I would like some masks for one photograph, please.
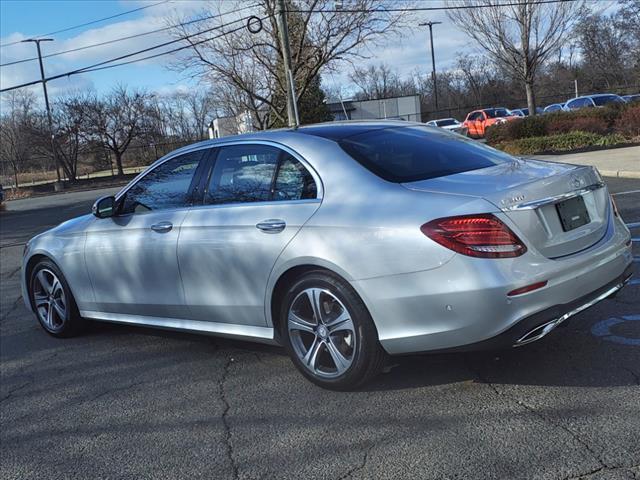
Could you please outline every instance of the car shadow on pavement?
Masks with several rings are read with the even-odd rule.
[[[384,373],[357,391],[400,390],[464,382],[502,384],[577,387],[600,387],[631,386],[640,384],[640,349],[632,346],[612,344],[590,335],[590,324],[582,322],[579,326],[562,328],[540,341],[524,347],[506,350],[466,353],[429,354],[389,357]],[[93,322],[88,334],[119,336],[135,334],[216,345],[216,353],[251,354],[279,359],[275,364],[280,368],[296,369],[282,347],[217,337],[142,327]]]

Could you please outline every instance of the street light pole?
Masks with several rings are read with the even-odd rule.
[[[428,26],[430,35],[430,44],[432,64],[432,77],[434,92],[435,108],[438,109],[438,102],[437,83],[435,62],[434,47],[433,40],[433,36],[432,29],[433,25],[442,24],[442,22],[436,22],[431,21],[419,24],[419,26]]]
[[[53,124],[46,83],[41,51],[40,42],[47,41],[54,41],[50,38],[43,38],[41,39],[26,39],[21,41],[24,43],[32,42],[36,44],[39,62],[42,83],[43,87],[46,110],[47,114],[51,145],[56,171],[58,184],[60,184],[61,178],[59,162],[54,136]]]

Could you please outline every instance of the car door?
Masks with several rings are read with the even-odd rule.
[[[271,271],[281,252],[320,205],[322,188],[318,176],[305,162],[290,151],[268,144],[244,143],[221,147],[217,153],[204,198],[204,204],[189,211],[183,223],[178,244],[178,259],[182,276],[186,301],[195,320],[262,326],[266,324],[264,307],[267,282]]]
[[[97,309],[103,313],[149,316],[171,318],[188,318],[176,255],[177,243],[181,225],[192,202],[196,180],[203,165],[207,151],[199,150],[174,157],[156,166],[118,197],[115,216],[96,220],[87,231],[85,255],[89,275],[94,291]]]
[[[486,112],[478,112],[478,117],[476,121],[476,129],[478,133],[477,135],[481,137],[484,137],[486,128],[487,117],[485,113]]]
[[[477,119],[479,118],[479,113],[481,112],[473,112],[468,116],[467,123],[466,121],[469,131],[469,135],[475,137],[479,136],[478,129]]]

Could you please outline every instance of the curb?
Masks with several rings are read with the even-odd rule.
[[[627,178],[636,179],[640,179],[640,171],[636,171],[614,170],[604,170],[598,169],[599,173],[603,176],[608,177]]]

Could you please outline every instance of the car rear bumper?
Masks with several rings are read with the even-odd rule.
[[[618,291],[631,274],[632,257],[629,232],[618,218],[611,220],[610,227],[602,240],[587,250],[566,258],[551,260],[531,251],[520,257],[512,259],[478,259],[457,255],[450,261],[434,270],[356,281],[353,285],[366,303],[378,330],[379,339],[384,349],[391,354],[403,354],[447,350],[470,350],[509,347],[526,343],[534,338],[536,332],[522,339],[533,330],[543,325],[540,339],[569,317]],[[507,295],[512,290],[542,281],[547,281],[546,287],[511,297]]]
[[[523,319],[504,332],[492,338],[476,343],[442,350],[442,352],[456,352],[505,349],[512,347],[520,347],[541,339],[570,318],[604,300],[613,296],[627,284],[633,273],[633,269],[630,264],[623,274],[597,290],[569,303],[553,306]]]

